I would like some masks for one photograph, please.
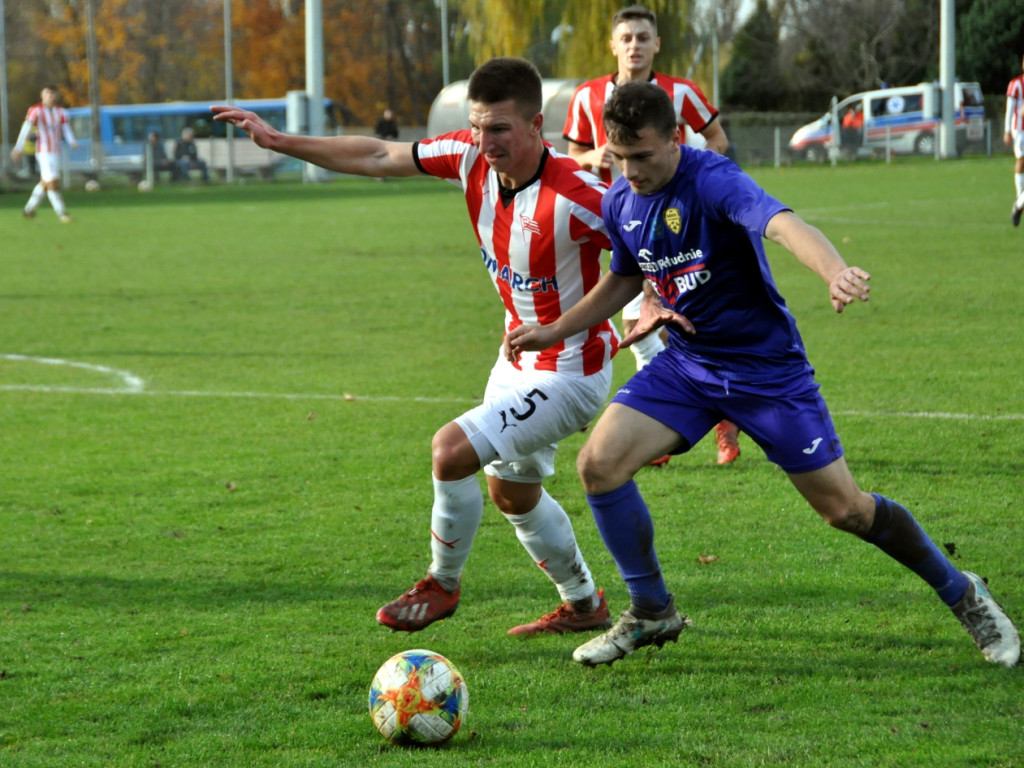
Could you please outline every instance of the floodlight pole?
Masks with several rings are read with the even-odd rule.
[[[5,0],[0,0],[0,154],[0,174],[5,177],[9,162],[8,109],[8,91],[6,51]]]
[[[87,52],[89,79],[89,97],[91,109],[91,165],[97,174],[102,172],[103,149],[102,145],[99,114],[100,106],[100,98],[98,56],[98,50],[96,34],[96,9],[95,0],[87,0],[86,4],[87,24]]]
[[[447,86],[450,82],[449,65],[448,19],[448,9],[447,0],[440,0],[441,28],[442,62],[443,86]]]
[[[233,75],[231,7],[231,0],[223,0],[224,42],[225,74],[225,98],[228,105],[233,104]],[[226,137],[227,157],[225,177],[226,183],[231,184],[234,180],[234,126],[229,121],[226,125]]]
[[[939,148],[941,157],[947,159],[956,158],[956,135],[954,98],[955,94],[955,11],[954,0],[941,0],[940,45],[940,82],[942,98],[941,103],[942,123]]]
[[[310,136],[324,136],[324,76],[322,6],[321,0],[306,0],[305,4],[306,22],[305,26],[306,46],[306,88],[309,113],[308,122]],[[304,181],[321,181],[326,177],[321,168],[311,163],[306,163],[304,167]]]
[[[720,74],[719,41],[718,37],[719,17],[717,2],[712,9],[713,16],[712,27],[712,51],[713,73],[712,104],[717,106],[721,103],[720,98]]]

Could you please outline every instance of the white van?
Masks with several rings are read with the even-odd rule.
[[[938,83],[921,83],[917,85],[882,89],[855,94],[838,102],[836,113],[841,124],[840,145],[843,151],[862,157],[885,152],[887,147],[895,154],[911,154],[934,155],[938,128],[941,124],[941,89]],[[967,142],[983,140],[985,113],[980,84],[955,82],[954,99],[957,150],[961,152]],[[833,141],[832,111],[817,120],[798,129],[788,142],[793,158],[821,162],[828,158]],[[859,109],[862,115],[860,127],[843,128],[845,115]]]

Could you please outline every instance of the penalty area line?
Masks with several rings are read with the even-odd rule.
[[[114,388],[89,388],[35,385],[0,385],[0,392],[13,391],[114,396],[121,395],[159,397],[304,400],[359,402],[412,402],[442,404],[480,404],[482,398],[375,395],[304,393],[281,393],[242,391],[160,390]],[[1024,421],[1024,414],[1014,413],[980,414],[918,411],[877,411],[844,409],[831,411],[832,416],[864,418],[890,418],[948,420],[1007,421]]]
[[[161,397],[249,399],[318,400],[322,401],[369,402],[402,402],[474,404],[481,402],[481,398],[473,398],[371,395],[300,393],[241,392],[182,390],[165,390],[102,388],[87,388],[60,386],[28,385],[0,385],[0,391],[10,391],[115,396],[119,395]]]
[[[877,418],[878,417],[887,417],[944,420],[970,420],[993,421],[1024,421],[1024,414],[1011,413],[995,414],[969,414],[945,412],[919,412],[879,411],[843,410],[830,412],[834,415],[840,416]]]

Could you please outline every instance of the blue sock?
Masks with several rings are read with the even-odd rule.
[[[632,604],[645,610],[657,613],[666,609],[671,599],[663,580],[654,546],[654,527],[649,511],[634,481],[631,480],[619,488],[607,493],[586,496],[602,539],[613,557],[630,593]]]
[[[876,504],[874,521],[870,532],[863,538],[914,572],[927,582],[948,606],[954,606],[967,590],[969,583],[966,577],[953,565],[924,532],[908,510],[896,502],[877,494],[872,494]]]

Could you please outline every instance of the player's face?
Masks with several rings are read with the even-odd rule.
[[[41,93],[41,100],[44,106],[48,108],[53,106],[56,101],[56,91],[48,88],[44,88]]]
[[[609,140],[607,148],[620,172],[628,181],[634,193],[644,195],[655,193],[667,184],[675,174],[679,161],[681,136],[678,127],[669,139],[659,135],[653,127],[645,127],[638,132],[639,140],[628,144],[619,144]]]
[[[619,73],[646,76],[653,65],[653,58],[660,48],[660,40],[649,21],[642,19],[634,19],[621,22],[614,28],[611,43],[611,50],[618,60]]]
[[[469,121],[474,143],[490,166],[503,177],[508,177],[522,183],[528,180],[536,171],[536,155],[543,118],[539,113],[530,120],[524,118],[516,102],[511,100],[489,104],[472,101],[470,107]]]

